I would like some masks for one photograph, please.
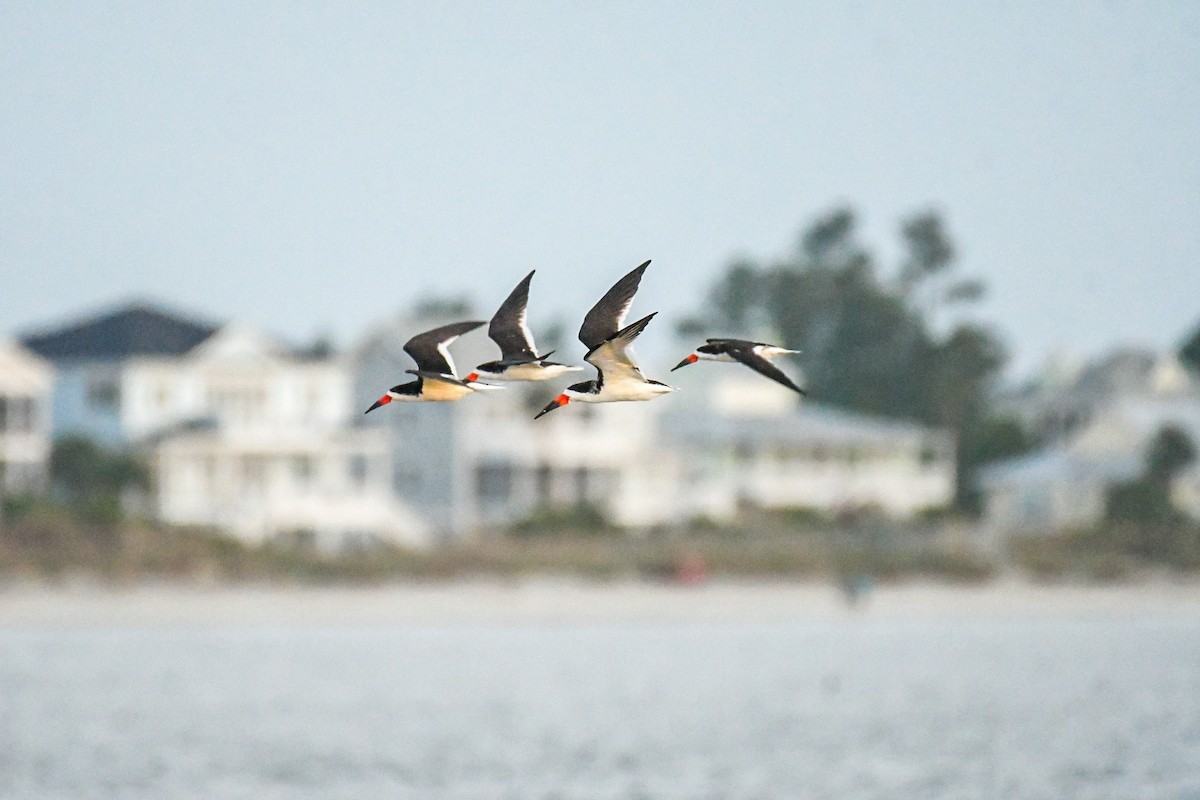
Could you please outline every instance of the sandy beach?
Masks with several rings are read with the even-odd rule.
[[[1200,619],[1200,583],[1160,581],[1110,586],[1030,583],[1018,580],[1002,580],[977,586],[916,582],[877,586],[853,609],[836,586],[824,583],[711,583],[692,587],[636,582],[594,583],[540,579],[514,583],[484,582],[391,585],[380,587],[193,587],[150,585],[129,587],[16,585],[0,589],[0,626],[232,626],[277,624],[316,625],[601,623],[642,622],[768,622],[828,618],[911,619],[1168,616]]]

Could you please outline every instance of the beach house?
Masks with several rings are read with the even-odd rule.
[[[0,337],[0,495],[34,493],[45,488],[50,447],[50,400],[53,381],[53,370],[50,363],[13,341]]]
[[[26,337],[27,343],[61,365],[54,401],[54,433],[87,436],[106,446],[135,449],[144,455],[153,469],[153,516],[166,523],[218,528],[250,541],[292,536],[330,547],[379,540],[416,544],[425,543],[425,527],[392,493],[387,444],[367,430],[352,427],[351,377],[345,361],[334,354],[301,352],[252,327],[236,324],[209,326],[153,306],[132,305],[90,319]]]

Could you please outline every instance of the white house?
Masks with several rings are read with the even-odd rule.
[[[1016,389],[1001,395],[994,402],[994,409],[1000,416],[1012,416],[1042,440],[1055,441],[1068,438],[1098,413],[1118,400],[1136,398],[1185,398],[1200,395],[1200,383],[1179,360],[1175,354],[1135,348],[1121,348],[1090,363],[1082,363],[1061,353],[1053,355],[1034,378]]]
[[[135,303],[108,312],[26,335],[21,339],[24,345],[53,364],[55,371],[51,416],[52,436],[81,435],[107,447],[124,447],[137,437],[128,427],[130,414],[126,396],[127,367],[134,358],[168,359],[184,355],[211,336],[218,328],[151,305]]]
[[[154,508],[158,519],[173,524],[218,527],[249,541],[293,534],[331,547],[374,539],[417,545],[427,543],[426,527],[391,491],[391,464],[386,441],[370,430],[353,427],[351,372],[343,358],[300,354],[254,328],[236,324],[210,329],[158,310],[137,306],[29,339],[59,360],[66,375],[55,388],[56,431],[90,436],[107,445],[140,448],[152,464],[155,487]]]
[[[298,535],[330,547],[376,539],[418,546],[426,542],[426,525],[392,494],[390,460],[386,441],[368,429],[352,427],[350,372],[341,358],[302,359],[255,329],[233,325],[223,328],[182,358],[143,358],[132,361],[122,376],[124,429],[140,439],[150,441],[157,482],[158,517],[170,523],[217,526],[252,541],[284,534]]]
[[[35,492],[45,487],[50,446],[50,395],[53,379],[53,369],[49,363],[12,341],[0,338],[0,495]]]
[[[686,465],[682,480],[693,496],[687,505],[717,519],[732,517],[743,505],[764,508],[805,508],[828,514],[870,509],[897,519],[910,518],[925,510],[943,507],[953,501],[955,481],[954,439],[949,433],[911,423],[871,417],[799,399],[795,393],[744,369],[717,366],[703,383],[696,381],[697,399],[669,418],[668,440]]]
[[[980,479],[986,495],[985,525],[995,536],[1032,535],[1058,532],[1091,525],[1103,519],[1109,489],[1117,483],[1134,479],[1144,471],[1148,446],[1155,435],[1165,426],[1175,426],[1184,432],[1194,444],[1200,446],[1200,397],[1171,393],[1164,396],[1121,396],[1106,405],[1094,407],[1085,421],[1068,436],[1031,455],[994,465],[983,472]],[[1176,502],[1195,517],[1200,519],[1200,470],[1194,465],[1178,481],[1174,489]]]

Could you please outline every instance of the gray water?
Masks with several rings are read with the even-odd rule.
[[[782,625],[631,625],[536,627],[252,628],[217,630],[0,630],[0,798],[155,798],[729,798],[1200,798],[1200,622],[1185,620],[1107,620],[894,622],[850,619]]]

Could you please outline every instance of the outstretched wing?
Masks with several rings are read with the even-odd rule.
[[[799,387],[785,374],[766,359],[755,353],[753,348],[755,343],[748,343],[751,347],[729,347],[727,351],[734,359],[776,382],[805,396],[807,392]]]
[[[645,378],[628,353],[628,348],[658,312],[654,312],[612,335],[595,347],[585,356],[585,360],[598,369],[602,383],[611,385],[627,378],[641,383],[645,382]]]
[[[537,356],[533,337],[527,323],[527,307],[530,284],[535,271],[531,271],[514,289],[492,317],[488,329],[488,335],[500,348],[504,360],[518,360],[522,362],[534,360]]]
[[[579,333],[579,340],[592,352],[620,330],[640,283],[641,277],[651,261],[647,260],[622,278],[600,299],[586,315]]]
[[[423,372],[453,376],[457,376],[454,363],[447,348],[449,344],[465,333],[486,324],[481,321],[468,321],[449,324],[414,336],[402,348],[415,360],[419,371]]]

